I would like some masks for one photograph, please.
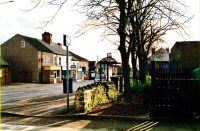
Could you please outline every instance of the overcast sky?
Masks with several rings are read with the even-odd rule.
[[[73,38],[73,34],[78,30],[83,22],[84,16],[76,12],[74,8],[70,2],[63,6],[62,10],[58,14],[54,20],[42,30],[43,29],[37,29],[37,27],[41,26],[41,22],[47,19],[51,18],[51,16],[56,9],[53,7],[46,7],[38,8],[28,12],[22,11],[31,8],[30,3],[28,3],[32,0],[14,0],[14,2],[5,4],[0,4],[0,16],[1,20],[0,25],[0,44],[4,43],[7,40],[16,34],[20,34],[36,38],[41,39],[42,33],[45,31],[52,33],[53,38],[53,42],[58,42],[62,43],[63,34],[67,34],[72,36],[72,45],[68,48],[75,53],[84,57],[89,60],[96,60],[98,55],[98,59],[105,57],[108,52],[112,52],[114,58],[120,61],[119,53],[117,50],[117,46],[112,45],[107,41],[101,41],[101,38],[99,37],[100,31],[92,31],[81,36],[77,38]],[[171,32],[166,35],[165,40],[171,45],[165,45],[171,47],[176,41],[189,40],[200,40],[200,4],[199,0],[184,0],[184,3],[190,7],[190,12],[191,16],[194,15],[194,17],[187,25],[187,30],[191,37],[187,37],[184,39],[180,37],[176,34]],[[2,3],[9,0],[0,0],[0,3]]]

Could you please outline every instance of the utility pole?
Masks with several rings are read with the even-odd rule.
[[[68,47],[69,41],[67,41],[66,35],[63,35],[63,43],[65,47],[66,45],[66,72],[65,76],[66,80],[67,94],[67,112],[69,112],[70,111],[69,106],[69,78],[68,74],[69,76],[68,65]]]

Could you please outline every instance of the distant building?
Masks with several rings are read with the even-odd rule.
[[[71,64],[70,69],[71,67],[71,75],[75,80],[79,81],[88,80],[89,78],[89,61],[86,59],[72,52],[69,53],[72,55]]]
[[[172,47],[170,57],[170,62],[174,64],[176,67],[187,68],[195,68],[200,66],[200,41],[184,41],[180,42],[176,42],[174,46]]]
[[[2,57],[10,64],[10,68],[12,72],[12,81],[21,82],[19,81],[26,82],[31,82],[52,83],[58,83],[62,82],[62,76],[65,69],[66,71],[66,52],[67,51],[62,48],[62,44],[52,42],[52,34],[48,32],[44,32],[42,35],[42,40],[36,38],[32,38],[30,37],[17,34],[1,45],[2,49]],[[75,59],[79,60],[75,54],[71,52],[69,52],[69,62],[68,60],[70,73],[71,75],[71,68],[72,58]],[[81,67],[81,65],[76,65],[77,67]],[[74,79],[77,79],[77,75],[76,78]],[[76,71],[78,71],[77,68]]]
[[[163,47],[159,48],[158,50],[155,50],[155,48],[152,49],[152,53],[150,57],[148,59],[148,70],[152,69],[151,68],[151,61],[155,61],[156,63],[156,68],[159,69],[157,68],[167,69],[169,66],[169,57],[170,51],[169,53],[169,48],[164,48]]]

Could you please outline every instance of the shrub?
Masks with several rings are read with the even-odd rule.
[[[147,73],[145,83],[140,82],[139,80],[131,79],[130,81],[130,85],[134,92],[138,95],[144,95],[144,94],[151,86],[151,76],[148,74]]]

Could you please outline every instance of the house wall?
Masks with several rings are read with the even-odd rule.
[[[24,81],[35,82],[39,82],[38,67],[38,52],[32,45],[25,41],[25,46],[24,48],[21,48],[21,41],[24,41],[19,35],[15,35],[14,37],[5,42],[2,46],[2,56],[10,65],[10,67],[12,71],[12,80],[15,81]]]
[[[177,67],[186,68],[195,68],[199,67],[200,63],[200,41],[198,42],[199,41],[195,41],[193,42],[177,42],[173,47],[171,50],[170,59],[171,62],[175,62]]]

